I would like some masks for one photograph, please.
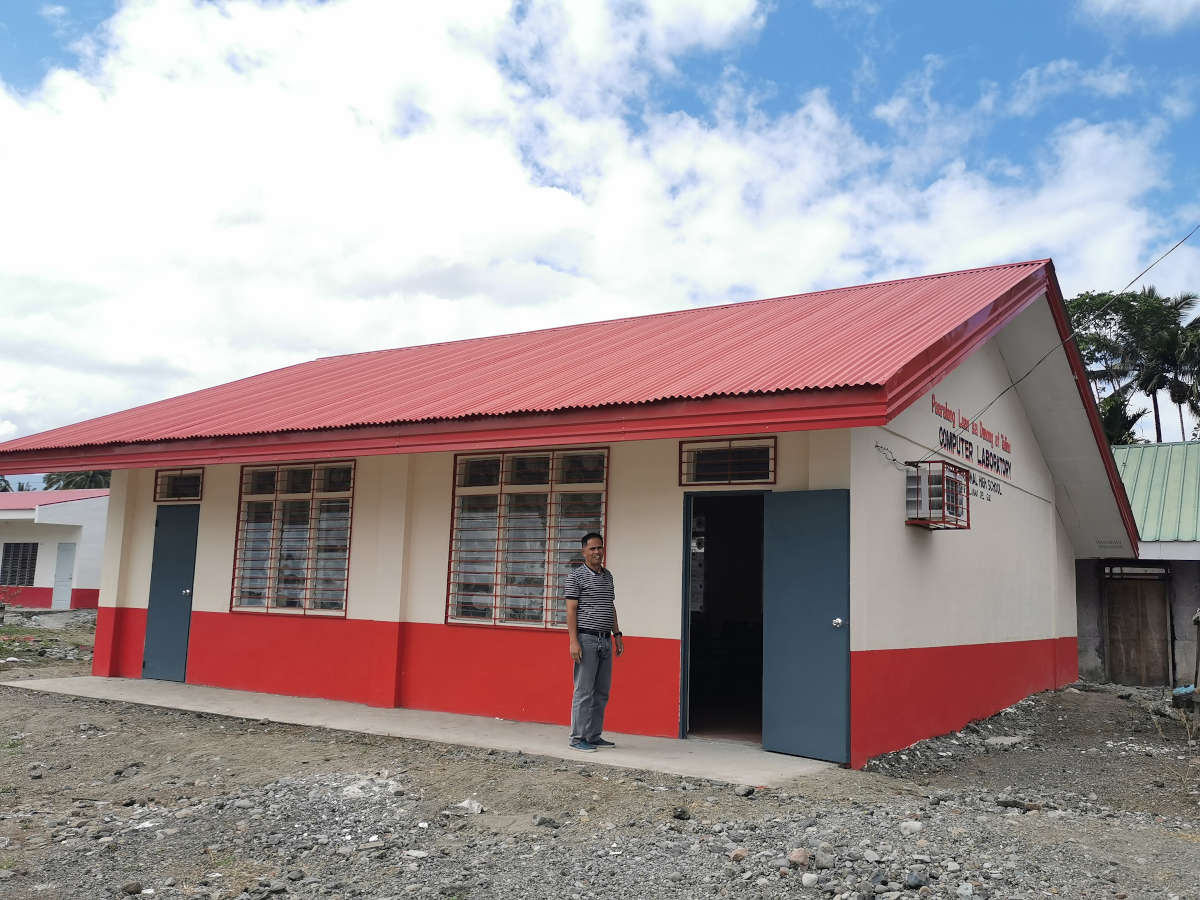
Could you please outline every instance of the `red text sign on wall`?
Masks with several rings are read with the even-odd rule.
[[[935,395],[931,395],[931,410],[935,416],[947,422],[949,426],[939,426],[939,446],[971,463],[1007,479],[1011,478],[1012,463],[1005,454],[1012,453],[1012,446],[1007,436],[987,427],[980,418],[973,420],[963,414],[960,409],[938,401]]]

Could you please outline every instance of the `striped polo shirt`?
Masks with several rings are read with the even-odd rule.
[[[603,567],[599,573],[593,572],[587,565],[581,565],[568,574],[564,583],[564,595],[568,598],[578,599],[577,627],[581,628],[604,631],[613,631],[615,620],[615,596],[613,579],[610,571]]]

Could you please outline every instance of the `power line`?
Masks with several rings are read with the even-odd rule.
[[[1063,348],[1067,342],[1074,338],[1079,329],[1075,328],[1065,337],[1047,351],[1022,375],[1013,381],[974,415],[967,420],[967,425],[957,425],[958,431],[965,433],[971,422],[976,421],[1001,398],[1027,378],[1047,359],[1057,351]],[[1102,314],[1123,293],[1132,285],[1182,245],[1200,229],[1199,222],[1189,232],[1132,279],[1119,291],[1114,294],[1094,315]],[[931,450],[919,460],[924,461],[938,454],[937,450]]]

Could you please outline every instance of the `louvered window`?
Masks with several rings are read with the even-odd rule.
[[[0,560],[0,586],[33,586],[39,544],[35,542],[7,542],[3,544],[2,556]]]
[[[707,484],[760,484],[775,483],[777,442],[775,437],[690,441],[681,442],[679,446],[680,458],[679,467],[680,485]]]
[[[607,452],[604,448],[461,455],[456,458],[451,552],[447,604],[447,621],[542,627],[565,626],[566,616],[562,582],[571,569],[583,563],[579,538],[589,531],[603,532],[606,518]]]
[[[354,465],[352,460],[311,464],[288,464],[244,467],[242,472],[232,608],[241,610],[300,614],[345,615],[351,530]]]

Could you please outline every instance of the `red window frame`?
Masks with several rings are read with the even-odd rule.
[[[324,619],[347,617],[349,602],[349,573],[353,531],[354,495],[357,484],[357,473],[354,459],[256,463],[242,465],[239,471],[239,493],[235,513],[235,544],[229,608],[231,613],[312,617]],[[243,502],[259,497],[267,498],[266,492],[259,494],[246,492],[247,472],[274,469],[276,474],[271,501],[279,507],[283,499],[299,499],[305,492],[279,492],[279,473],[284,470],[306,468],[314,469],[312,488],[306,493],[311,502],[326,499],[344,499],[348,500],[346,544],[345,592],[340,609],[311,608],[309,592],[311,588],[306,586],[304,605],[295,608],[272,605],[274,591],[270,589],[277,584],[278,575],[279,533],[276,522],[281,518],[277,509],[272,511],[271,561],[268,568],[268,595],[263,606],[237,605],[243,530]],[[344,492],[319,492],[315,490],[315,474],[318,469],[349,467],[351,471],[349,491]],[[312,585],[316,555],[310,551],[306,571],[306,585]],[[313,526],[310,512],[310,533]]]
[[[607,539],[607,518],[609,507],[609,482],[611,467],[611,451],[606,445],[562,448],[530,448],[514,450],[474,451],[454,454],[451,478],[452,485],[451,514],[448,547],[445,623],[449,625],[473,627],[523,628],[537,630],[565,630],[565,598],[562,622],[554,621],[555,599],[554,592],[558,579],[552,572],[550,560],[554,551],[554,514],[555,498],[563,494],[600,492],[601,498],[600,533]],[[505,618],[501,613],[502,601],[498,587],[501,583],[504,548],[504,498],[523,491],[505,491],[505,476],[509,471],[508,458],[549,455],[549,479],[546,483],[519,485],[530,493],[538,493],[537,488],[543,488],[548,497],[546,562],[544,580],[550,584],[543,588],[542,615],[538,621]],[[468,459],[486,459],[499,458],[498,484],[479,486],[493,488],[497,500],[496,537],[492,572],[491,615],[479,618],[453,615],[455,572],[455,539],[458,520],[460,491],[459,478],[461,461]],[[570,488],[563,490],[564,482],[556,480],[558,457],[601,452],[604,457],[604,478],[602,482],[572,483]],[[491,496],[492,491],[470,491],[475,495]],[[578,551],[582,565],[581,547]]]

